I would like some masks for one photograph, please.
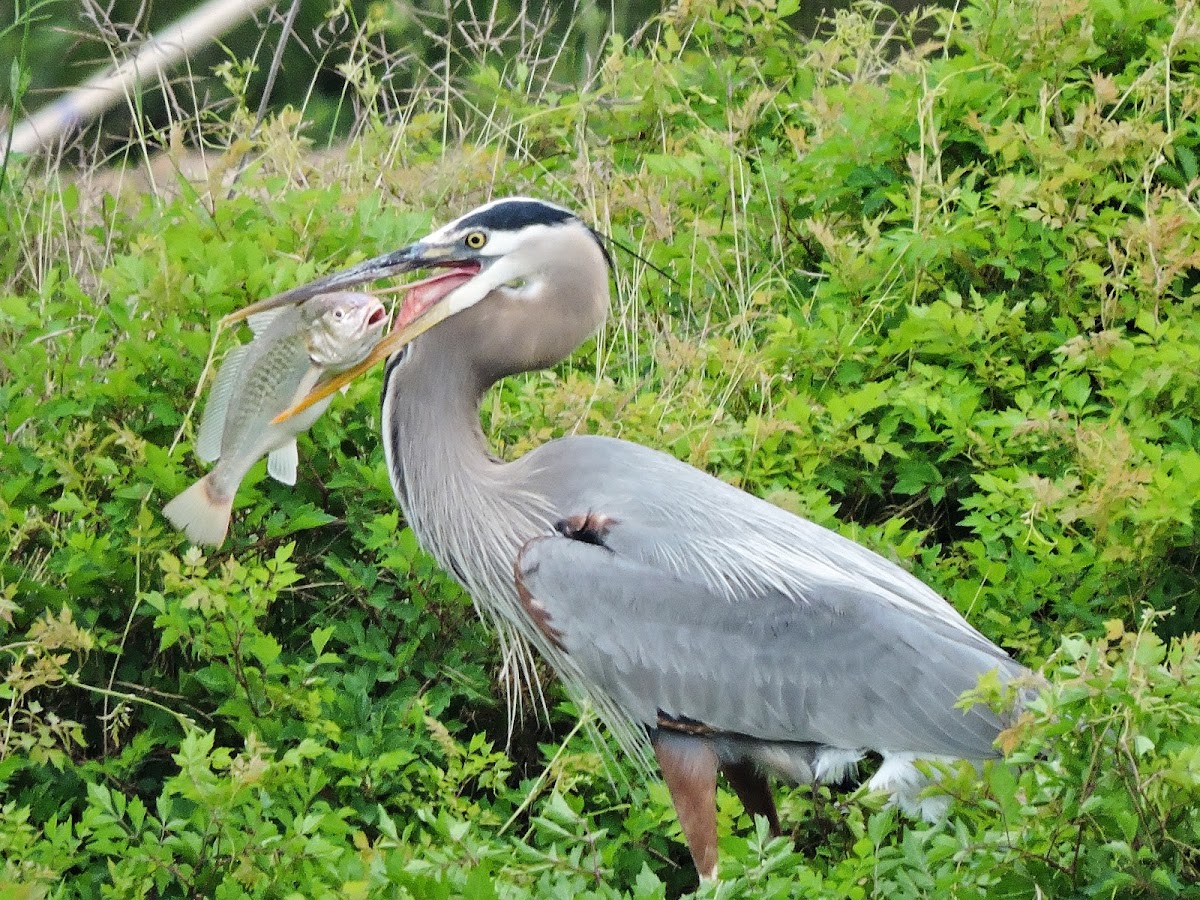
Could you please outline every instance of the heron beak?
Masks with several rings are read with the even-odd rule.
[[[444,299],[458,287],[479,273],[481,265],[474,261],[449,261],[443,247],[427,248],[419,244],[398,252],[408,254],[404,263],[394,263],[392,274],[423,266],[450,266],[448,270],[406,286],[407,295],[399,313],[393,330],[379,341],[365,359],[357,365],[318,383],[311,392],[272,420],[273,425],[286,420],[340,390],[362,374],[453,314],[455,309]]]
[[[421,259],[423,247],[418,243],[393,252],[369,259],[343,270],[322,277],[303,285],[246,306],[222,318],[218,326],[223,329],[258,313],[274,310],[283,306],[302,303],[320,294],[393,276],[419,267],[425,263]]]

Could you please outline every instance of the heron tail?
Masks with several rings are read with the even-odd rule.
[[[218,546],[222,544],[227,534],[232,511],[233,497],[222,498],[214,491],[211,473],[201,478],[163,507],[163,514],[195,544]]]

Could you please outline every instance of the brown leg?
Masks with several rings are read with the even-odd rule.
[[[723,766],[722,771],[730,786],[738,796],[750,817],[762,816],[767,819],[772,837],[782,834],[775,804],[767,778],[752,764],[746,761]]]
[[[652,745],[661,768],[697,871],[701,878],[717,878],[716,781],[718,762],[716,754],[708,741],[696,736],[659,731],[652,739]]]

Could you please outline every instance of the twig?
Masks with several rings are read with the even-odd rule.
[[[160,78],[166,69],[176,64],[200,47],[252,15],[272,0],[211,0],[207,4],[165,28],[159,36],[151,38],[134,56],[94,76],[72,91],[16,125],[0,143],[8,145],[2,160],[7,160],[8,152],[30,153],[56,142],[71,130],[93,118],[131,93],[150,78]]]

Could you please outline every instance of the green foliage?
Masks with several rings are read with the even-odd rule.
[[[563,84],[526,43],[500,54],[474,43],[425,88],[394,90],[370,62],[351,68],[356,139],[335,154],[312,154],[300,115],[284,111],[251,135],[247,101],[204,127],[214,164],[190,181],[174,154],[140,197],[90,171],[72,178],[14,159],[0,177],[0,472],[0,808],[0,897],[669,897],[695,888],[664,788],[640,783],[587,734],[553,683],[510,730],[499,655],[462,592],[422,553],[397,513],[382,463],[374,385],[360,381],[302,440],[299,485],[283,489],[255,469],[242,487],[228,546],[204,557],[158,516],[163,501],[195,479],[193,396],[219,317],[244,303],[404,242],[489,195],[531,193],[571,203],[658,268],[620,254],[611,327],[556,371],[508,380],[484,404],[489,434],[507,457],[573,429],[649,442],[897,559],[944,594],[985,633],[1046,674],[1048,687],[1003,739],[1007,762],[946,773],[954,812],[938,827],[912,823],[867,794],[801,787],[779,797],[794,840],[773,840],[724,792],[719,799],[723,882],[698,890],[712,897],[1183,897],[1200,895],[1200,654],[1194,509],[1200,486],[1197,168],[1200,31],[1193,6],[1146,0],[972,0],[959,8],[891,21],[873,5],[834,17],[820,41],[801,41],[785,21],[795,3],[683,3],[633,39],[609,38],[591,78]]]

